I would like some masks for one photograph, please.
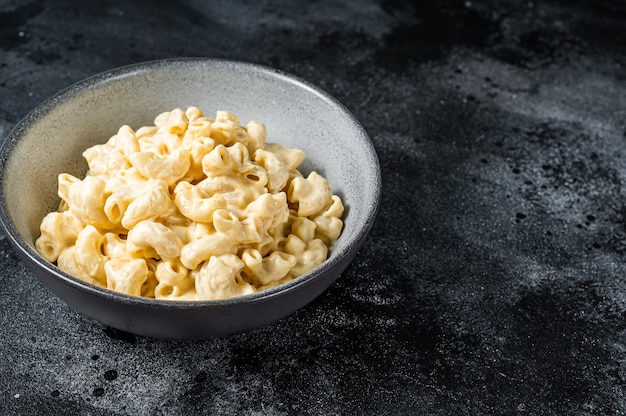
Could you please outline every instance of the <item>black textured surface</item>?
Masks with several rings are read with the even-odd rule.
[[[18,261],[4,238],[0,239],[0,414],[169,415],[194,414],[433,414],[620,415],[626,413],[626,189],[626,5],[620,1],[414,1],[386,0],[293,2],[282,1],[95,1],[0,1],[0,132],[3,138],[21,117],[52,93],[87,76],[122,65],[164,57],[205,56],[232,58],[270,65],[302,77],[335,95],[368,129],[379,155],[384,180],[381,210],[370,239],[338,282],[315,302],[279,323],[252,333],[205,342],[162,341],[138,337],[107,328],[72,311],[42,288]]]

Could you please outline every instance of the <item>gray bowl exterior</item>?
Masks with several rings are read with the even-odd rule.
[[[265,326],[290,314],[310,302],[331,285],[352,261],[373,225],[378,209],[381,184],[380,171],[375,149],[363,128],[349,111],[326,93],[302,80],[277,70],[249,63],[203,58],[185,58],[148,62],[116,69],[84,80],[60,92],[37,107],[12,130],[0,150],[0,221],[9,240],[34,275],[58,297],[77,310],[107,325],[141,335],[164,338],[204,339],[229,335]],[[345,204],[344,230],[338,241],[332,246],[329,258],[324,264],[310,273],[284,285],[251,295],[226,300],[194,302],[162,301],[127,296],[92,286],[64,273],[41,258],[34,249],[34,240],[39,236],[39,225],[44,215],[58,207],[57,175],[64,171],[82,178],[87,167],[81,155],[84,148],[106,141],[124,123],[134,128],[153,123],[155,115],[176,107],[184,108],[192,105],[201,107],[209,117],[219,110],[230,111],[238,116],[242,124],[254,119],[265,123],[268,130],[268,140],[303,149],[307,155],[302,171],[315,170],[326,177]]]

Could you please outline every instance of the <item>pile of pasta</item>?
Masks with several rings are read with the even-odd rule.
[[[58,175],[59,210],[46,215],[41,222],[36,248],[45,259],[72,276],[94,285],[130,295],[173,300],[216,300],[250,294],[287,282],[308,272],[326,260],[330,245],[337,240],[342,230],[343,204],[326,179],[314,171],[305,176],[297,169],[306,156],[303,151],[268,142],[265,124],[255,121],[240,126],[237,116],[227,111],[217,111],[214,119],[207,117],[199,107],[190,107],[185,110],[177,108],[156,116],[153,126],[144,126],[135,131],[125,124],[106,143],[87,148],[83,154],[89,169],[83,179],[65,173]]]

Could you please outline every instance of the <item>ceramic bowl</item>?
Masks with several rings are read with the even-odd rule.
[[[37,278],[53,293],[76,310],[116,329],[150,337],[197,339],[228,336],[268,325],[302,308],[328,288],[352,261],[372,227],[379,205],[381,178],[376,152],[365,130],[348,110],[335,99],[313,85],[276,69],[249,63],[203,58],[185,58],[147,62],[115,69],[80,81],[46,100],[18,123],[5,140],[0,151],[0,218],[5,234],[23,261]],[[208,116],[219,110],[227,110],[237,115],[242,123],[252,119],[266,123],[269,140],[305,150],[307,160],[300,168],[305,172],[314,168],[328,179],[345,204],[344,229],[338,241],[332,246],[328,260],[311,272],[283,285],[251,295],[216,301],[166,301],[128,296],[90,285],[63,272],[40,257],[34,248],[41,220],[46,213],[58,209],[56,176],[64,171],[83,178],[87,166],[81,154],[85,148],[106,141],[123,123],[135,128],[152,123],[156,115],[176,107],[185,108],[192,105],[201,107]]]

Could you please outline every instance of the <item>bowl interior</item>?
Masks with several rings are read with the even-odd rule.
[[[380,191],[380,179],[376,154],[364,130],[342,105],[313,86],[276,70],[245,63],[206,59],[182,59],[139,64],[98,75],[73,85],[40,105],[11,132],[1,152],[2,162],[3,208],[11,224],[5,227],[10,234],[15,230],[24,241],[18,241],[31,255],[35,255],[34,242],[39,234],[39,225],[44,215],[58,207],[57,175],[64,171],[79,177],[85,174],[86,164],[81,155],[85,148],[103,142],[116,133],[120,125],[127,124],[134,128],[153,123],[155,116],[176,107],[199,106],[210,117],[218,110],[227,110],[238,116],[241,124],[254,119],[266,124],[269,141],[303,149],[307,155],[302,171],[316,170],[330,181],[334,192],[342,198],[346,207],[343,233],[331,250],[331,258],[345,252],[368,232],[375,215]]]

